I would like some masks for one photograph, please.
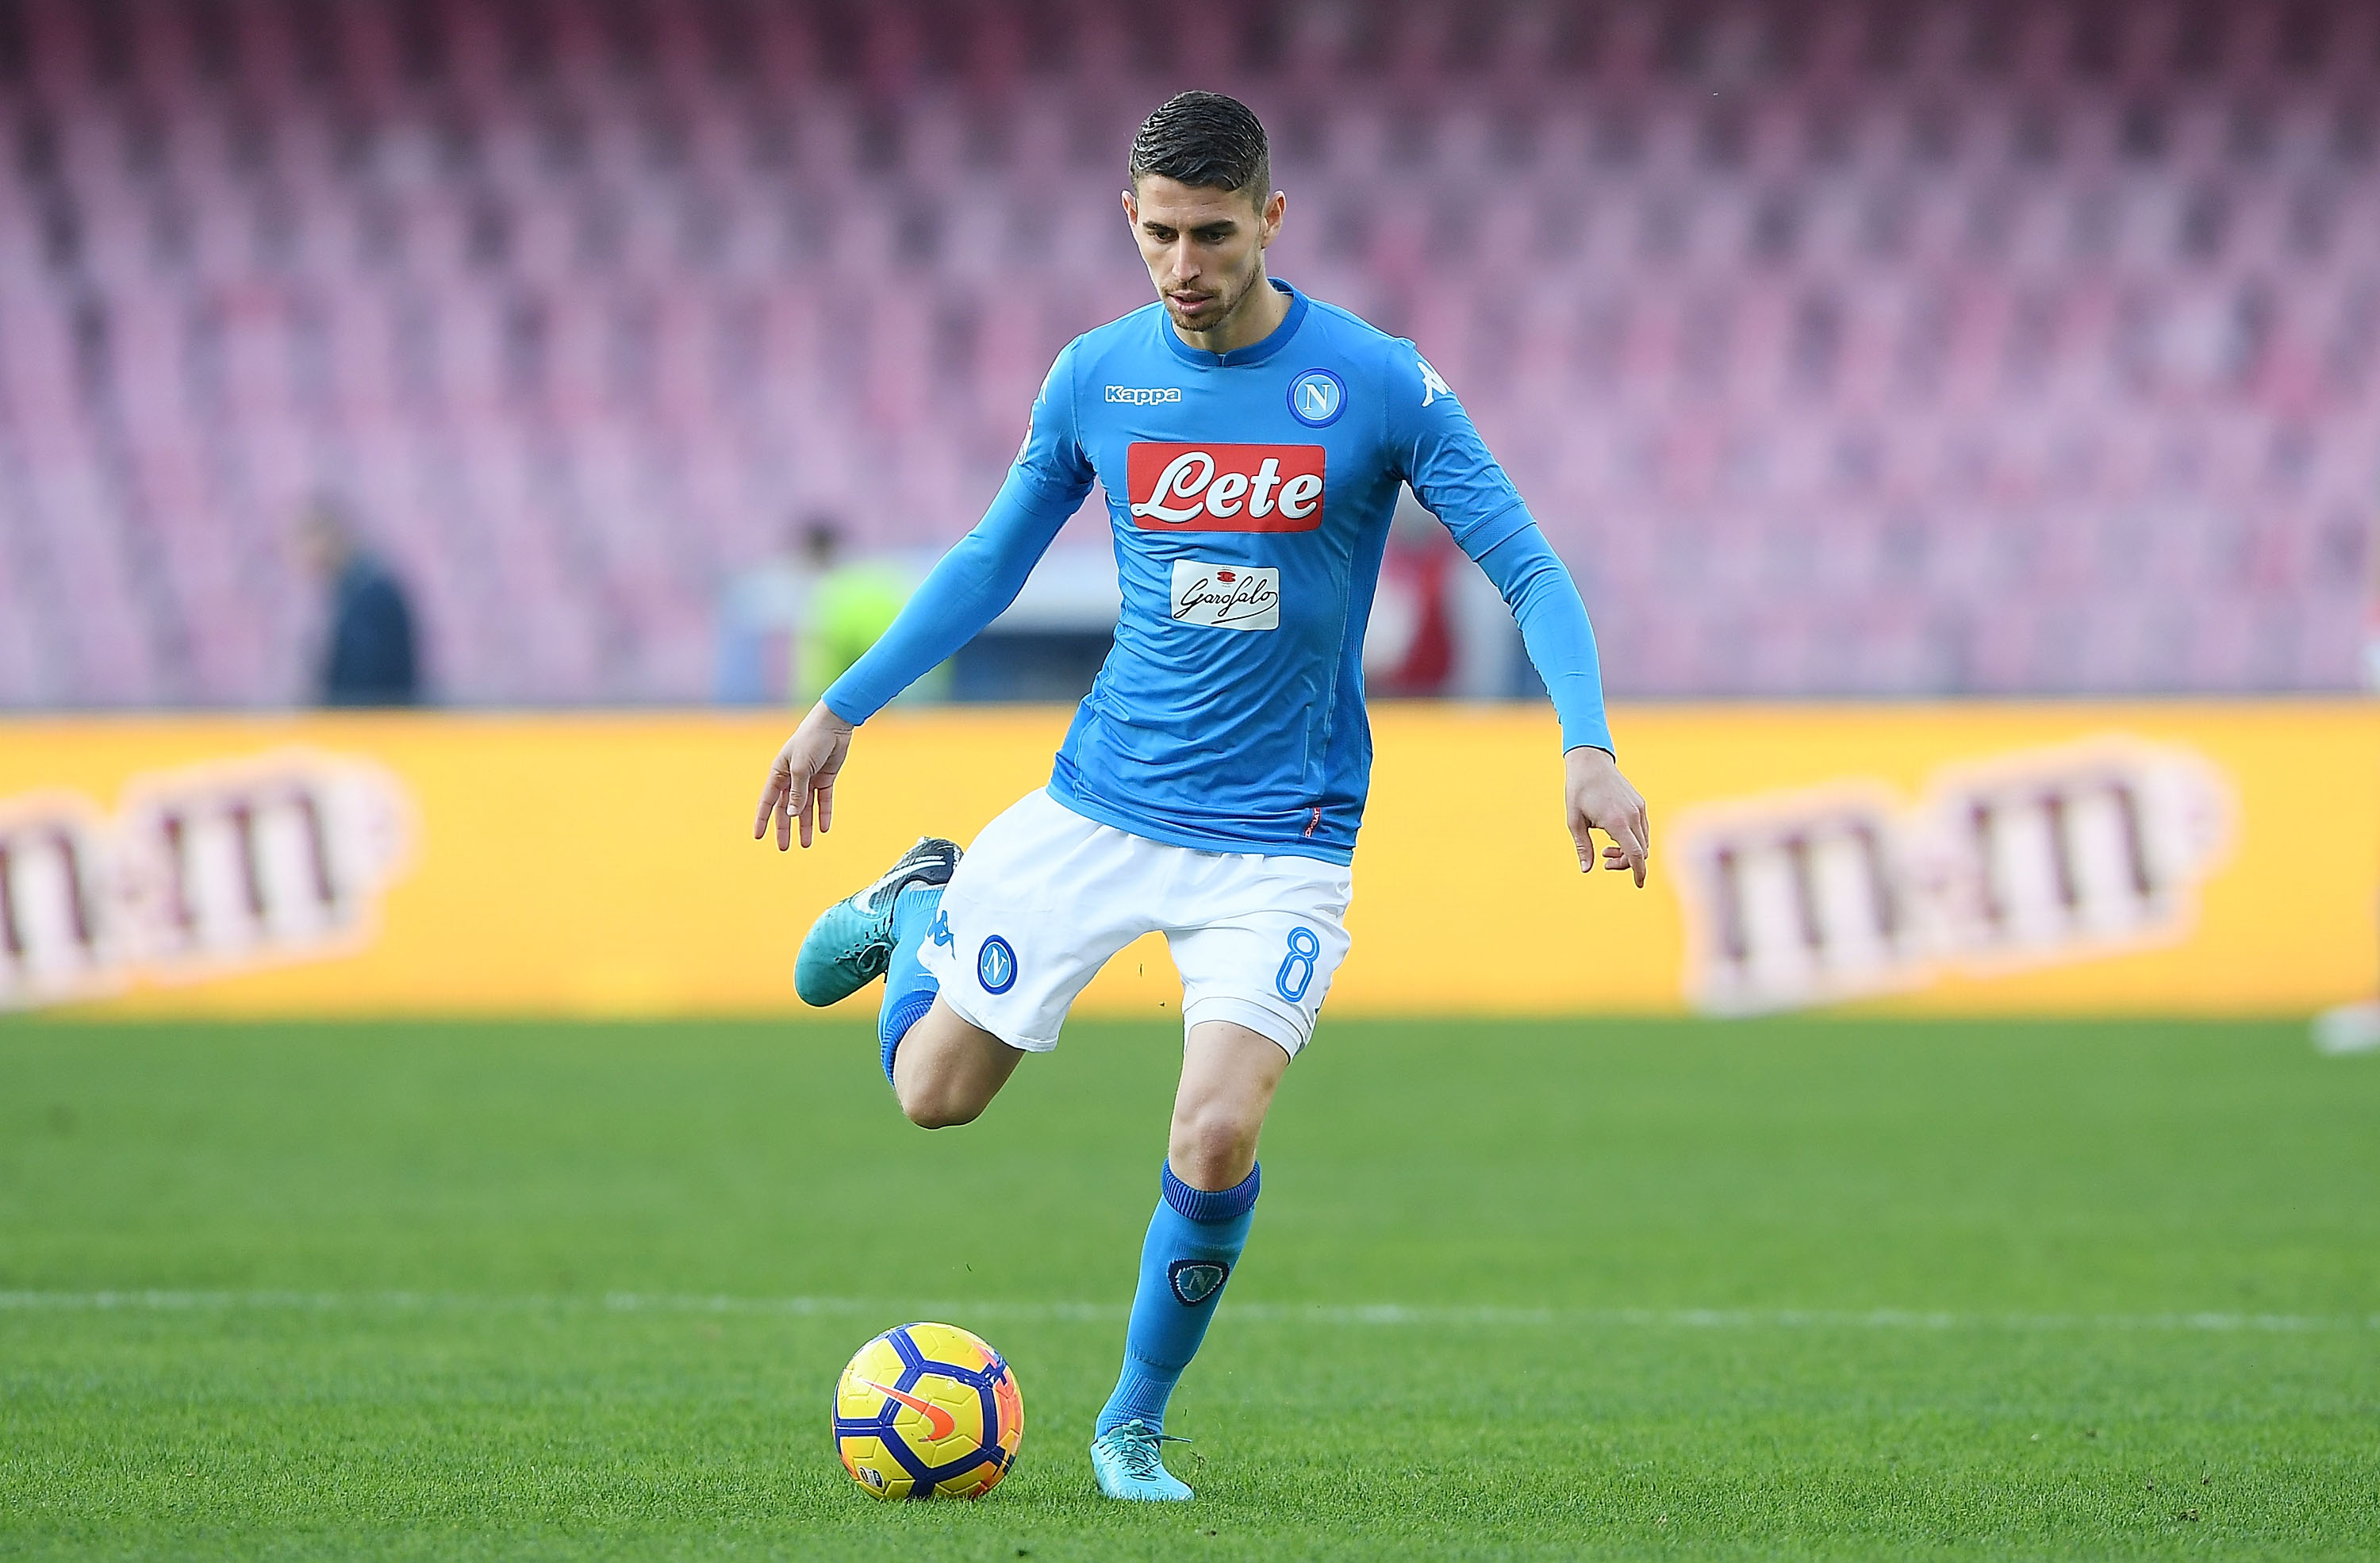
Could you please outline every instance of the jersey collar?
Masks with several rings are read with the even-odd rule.
[[[1181,337],[1169,316],[1160,315],[1161,335],[1177,357],[1202,367],[1223,368],[1248,366],[1263,362],[1286,346],[1301,326],[1309,308],[1308,299],[1287,283],[1269,277],[1269,285],[1291,297],[1289,311],[1270,333],[1252,345],[1219,354],[1190,346]]]

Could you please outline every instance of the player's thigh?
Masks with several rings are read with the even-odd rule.
[[[1025,1052],[1051,1050],[1072,1003],[1089,980],[1119,950],[1154,927],[1147,904],[1151,854],[1167,849],[1085,818],[1037,792],[997,818],[969,846],[943,895],[919,959],[940,984],[942,1002],[963,1021]]]
[[[1352,943],[1343,922],[1353,886],[1348,870],[1339,866],[1270,857],[1238,860],[1250,866],[1214,887],[1207,906],[1168,931],[1169,946],[1184,981],[1184,1027],[1213,1022],[1230,1023],[1269,1037],[1290,1058],[1304,1049],[1337,970]]]

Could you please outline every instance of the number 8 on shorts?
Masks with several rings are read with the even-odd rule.
[[[1318,935],[1309,927],[1299,926],[1291,929],[1287,937],[1287,951],[1277,973],[1275,987],[1281,998],[1293,1004],[1302,1002],[1316,972],[1316,963],[1321,949]]]

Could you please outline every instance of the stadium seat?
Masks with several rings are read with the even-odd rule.
[[[0,573],[0,705],[286,700],[309,596],[285,538],[308,493],[344,489],[418,593],[447,698],[580,702],[700,698],[710,596],[801,513],[832,510],[859,548],[929,548],[957,537],[993,490],[1054,347],[1144,296],[1114,209],[1123,140],[1161,74],[1163,31],[1127,6],[1026,3],[962,18],[919,6],[473,6],[93,9],[28,0],[31,70],[0,90],[0,442],[12,548]],[[2380,200],[2371,177],[2380,40],[2364,7],[2223,8],[2219,27],[2159,7],[1940,6],[1901,28],[1847,0],[1800,9],[1615,10],[1584,31],[1552,10],[1411,5],[1355,25],[1326,8],[1223,7],[1293,205],[1276,270],[1414,338],[1457,387],[1586,586],[1620,694],[1759,695],[2344,687],[2354,682],[2380,427]]]

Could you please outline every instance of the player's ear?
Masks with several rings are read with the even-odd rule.
[[[1127,188],[1121,192],[1122,205],[1129,226],[1136,232],[1138,225],[1136,196],[1131,188]]]
[[[1275,189],[1259,212],[1260,248],[1269,248],[1280,233],[1285,214],[1286,198],[1283,192]]]

